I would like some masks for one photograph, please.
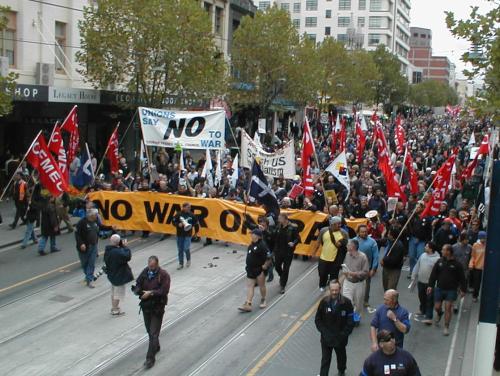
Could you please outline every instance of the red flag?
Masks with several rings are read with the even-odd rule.
[[[470,162],[464,170],[461,175],[461,180],[468,179],[472,176],[473,172],[477,165],[479,160],[479,156],[482,155],[488,155],[489,153],[489,135],[485,135],[478,150],[477,151],[475,158]]]
[[[61,127],[57,127],[57,123],[49,141],[48,147],[50,151],[57,155],[57,160],[58,166],[67,185],[69,183],[69,170],[67,160],[66,152],[64,146],[64,142],[61,133]]]
[[[314,189],[312,180],[311,167],[311,159],[314,154],[314,145],[307,117],[306,117],[304,125],[303,133],[302,148],[302,160],[301,158],[303,172],[302,181],[306,197],[307,196],[312,196]]]
[[[356,121],[355,127],[355,131],[357,140],[357,148],[356,146],[357,154],[357,159],[358,163],[361,163],[363,158],[363,154],[365,149],[366,141],[366,137],[361,127],[361,124],[358,118]]]
[[[62,124],[60,129],[64,130],[70,133],[70,138],[67,159],[69,164],[71,164],[75,157],[76,157],[80,141],[79,138],[79,131],[77,113],[77,106],[75,105],[70,112]]]
[[[68,186],[58,166],[50,152],[44,139],[40,132],[35,139],[28,152],[26,158],[29,163],[38,171],[41,184],[48,189],[53,196],[57,197],[63,193],[63,192],[68,190]]]
[[[110,163],[110,169],[111,173],[116,173],[119,169],[119,146],[118,131],[118,127],[116,127],[113,132],[109,139],[107,149],[106,156],[108,159]]]
[[[294,184],[291,190],[288,195],[288,197],[292,200],[293,200],[298,196],[303,193],[304,189],[301,185],[295,184]]]
[[[402,154],[404,150],[405,140],[405,136],[404,129],[401,123],[401,118],[399,114],[396,119],[395,137],[396,149],[397,154]]]
[[[71,133],[76,129],[78,128],[77,111],[77,106],[75,105],[71,110],[63,122],[61,126],[61,130],[62,129],[70,133]]]
[[[449,189],[449,185],[453,168],[457,154],[455,150],[447,161],[442,165],[438,171],[435,179],[433,183],[434,191],[424,210],[421,214],[421,218],[428,216],[434,216],[439,214],[440,210],[440,205],[445,199]]]
[[[409,181],[410,187],[410,191],[413,195],[418,193],[418,176],[413,166],[413,160],[410,152],[407,147],[406,153],[405,166],[406,167],[410,177]]]
[[[403,202],[408,201],[398,182],[390,162],[387,145],[380,123],[377,123],[375,129],[375,137],[377,141],[378,149],[378,166],[384,176],[386,184],[388,197],[396,197]]]

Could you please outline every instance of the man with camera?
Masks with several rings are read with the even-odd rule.
[[[184,268],[184,255],[185,253],[187,262],[186,267],[191,266],[191,259],[190,248],[193,235],[193,227],[195,236],[199,230],[198,218],[191,212],[191,205],[187,202],[182,204],[182,211],[173,217],[173,223],[176,227],[177,231],[177,237],[178,259],[179,263],[177,270]]]
[[[168,301],[168,295],[170,287],[170,276],[165,269],[160,268],[157,256],[150,256],[148,260],[148,265],[140,274],[136,281],[136,285],[132,286],[132,290],[140,299],[140,306],[143,314],[145,326],[149,337],[149,345],[144,366],[149,369],[154,366],[156,353],[160,351],[159,336],[161,329],[165,307]]]
[[[125,295],[125,284],[133,280],[133,275],[128,263],[131,258],[131,250],[126,245],[126,239],[122,240],[118,234],[113,234],[110,239],[110,245],[106,246],[104,255],[105,269],[108,279],[111,284],[111,300],[112,304],[111,313],[112,316],[120,316],[124,314],[120,309],[119,305],[120,301],[124,299]]]

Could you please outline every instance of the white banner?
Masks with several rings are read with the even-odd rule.
[[[264,151],[261,145],[257,145],[247,133],[243,130],[241,141],[241,165],[242,167],[251,169],[254,158],[260,158],[260,166],[265,175],[269,177],[277,178],[283,175],[285,179],[292,179],[296,175],[295,164],[296,164],[295,157],[294,145],[293,141],[288,141],[284,146],[272,153]]]
[[[223,110],[219,111],[180,111],[139,107],[140,122],[145,144],[149,146],[168,147],[174,147],[179,144],[183,149],[220,149],[225,147],[225,113]]]

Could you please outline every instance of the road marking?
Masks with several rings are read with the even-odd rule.
[[[444,376],[449,376],[451,371],[452,364],[454,351],[455,349],[458,332],[458,330],[461,318],[462,310],[465,297],[460,299],[459,310],[455,326],[451,343],[448,357]]]
[[[62,272],[69,272],[66,269],[76,265],[80,263],[80,261],[76,261],[57,268],[38,275],[25,280],[23,280],[14,284],[1,289],[0,290],[0,294],[10,290],[27,284],[52,274]],[[131,244],[140,239],[136,238],[131,240],[128,244]],[[99,255],[103,255],[103,252],[100,252]]]
[[[288,341],[300,328],[312,315],[317,309],[320,302],[323,297],[321,297],[318,301],[313,304],[310,308],[289,330],[273,347],[270,351],[261,358],[257,363],[247,374],[247,376],[255,376],[262,368]]]

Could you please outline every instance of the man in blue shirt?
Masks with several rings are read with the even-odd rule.
[[[371,348],[375,353],[378,349],[377,333],[382,330],[387,330],[393,334],[395,338],[396,347],[403,348],[404,335],[410,331],[410,325],[409,314],[408,310],[401,306],[398,302],[399,293],[395,290],[389,289],[384,294],[384,304],[379,306],[376,311],[371,323],[371,338],[372,344]]]
[[[379,264],[379,251],[378,246],[375,240],[368,236],[368,231],[367,226],[363,224],[358,227],[358,236],[355,237],[359,244],[359,251],[363,252],[367,256],[368,260],[369,268],[369,274],[366,280],[364,303],[365,307],[369,306],[369,298],[371,282],[371,278],[375,275]]]

